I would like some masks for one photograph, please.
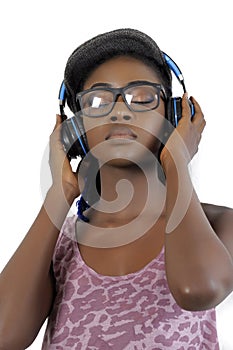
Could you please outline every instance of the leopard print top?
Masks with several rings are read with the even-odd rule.
[[[176,303],[169,290],[165,273],[164,250],[153,260],[141,270],[124,276],[102,276],[85,264],[79,252],[78,245],[75,239],[75,223],[77,218],[73,216],[66,219],[57,242],[53,260],[54,272],[56,280],[56,296],[47,326],[42,347],[43,350],[85,349],[96,350],[105,350],[109,349],[118,350],[137,350],[146,349],[161,350],[165,349],[176,350],[219,350],[216,326],[216,315],[214,309],[206,311],[191,312],[181,309]]]

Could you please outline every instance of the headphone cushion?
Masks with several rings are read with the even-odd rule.
[[[87,141],[83,125],[79,120],[79,118],[75,116],[72,117],[72,118],[65,120],[62,124],[61,132],[61,136],[63,144],[65,151],[70,158],[76,158],[79,156],[84,157],[87,152],[88,147],[87,145]]]

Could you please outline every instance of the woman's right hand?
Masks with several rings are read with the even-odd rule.
[[[192,96],[190,99],[193,104],[195,109],[195,113],[192,119],[191,116],[191,112],[187,93],[185,93],[182,98],[182,117],[179,122],[177,127],[173,131],[167,141],[161,153],[160,157],[161,163],[165,172],[167,168],[170,164],[175,165],[181,164],[180,161],[186,165],[187,165],[198,151],[198,147],[201,139],[202,134],[206,124],[203,113],[200,106],[196,100]]]
[[[80,195],[80,189],[83,186],[81,176],[78,177],[78,172],[73,172],[68,158],[64,150],[61,140],[61,129],[62,119],[60,115],[56,115],[56,123],[53,131],[50,137],[50,149],[49,164],[51,169],[52,177],[53,182],[52,187],[56,189],[59,193],[63,193],[66,199],[71,202]]]

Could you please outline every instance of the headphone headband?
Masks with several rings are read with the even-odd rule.
[[[178,80],[182,86],[185,94],[186,91],[186,88],[184,82],[184,78],[182,73],[180,69],[176,63],[172,60],[170,56],[163,52],[164,57],[166,62],[168,65],[170,69],[175,75]]]

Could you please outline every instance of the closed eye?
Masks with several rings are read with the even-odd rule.
[[[138,100],[134,101],[135,100],[131,101],[131,103],[140,104],[149,104],[153,102],[155,100],[153,99],[149,99],[151,100],[147,100],[137,101]]]

